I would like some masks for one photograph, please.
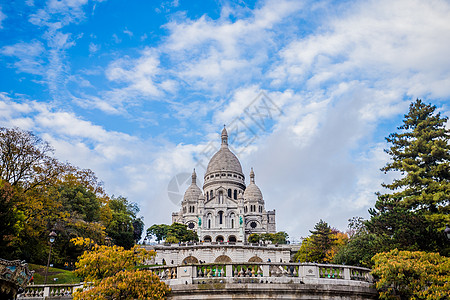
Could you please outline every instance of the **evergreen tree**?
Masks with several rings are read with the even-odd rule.
[[[391,249],[396,248],[408,250],[442,250],[445,242],[442,231],[449,219],[450,171],[450,132],[445,127],[448,118],[436,113],[436,106],[428,105],[418,99],[410,105],[408,113],[404,116],[403,125],[397,128],[400,132],[391,134],[386,139],[392,146],[386,151],[391,157],[391,161],[381,170],[385,172],[396,171],[401,172],[402,177],[382,186],[393,192],[385,194],[378,194],[378,200],[374,209],[368,210],[372,217],[367,224],[369,231],[378,235],[384,242],[384,246]]]

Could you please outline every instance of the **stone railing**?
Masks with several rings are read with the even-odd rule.
[[[371,284],[373,280],[370,274],[370,269],[358,267],[341,265],[306,263],[233,263],[228,263],[193,264],[177,266],[159,266],[147,268],[155,273],[165,282],[170,285],[204,283],[213,280],[219,281],[222,283],[240,283],[244,282],[263,283],[284,283],[288,282],[309,283],[330,283],[335,282],[350,285]]]
[[[62,299],[72,299],[73,293],[78,289],[86,290],[89,287],[85,284],[82,283],[78,284],[63,284],[41,285],[29,285],[25,287],[23,292],[17,296],[17,299],[24,299],[22,300],[31,299],[44,299],[49,298],[49,299],[53,298]]]
[[[231,262],[225,263],[195,264],[172,266],[158,266],[146,268],[158,275],[161,280],[170,285],[174,290],[173,298],[177,300],[176,295],[192,292],[192,298],[200,297],[198,293],[209,286],[216,288],[223,285],[228,288],[239,288],[248,289],[252,286],[254,293],[261,289],[260,294],[265,289],[271,290],[279,288],[281,293],[286,290],[283,284],[289,285],[292,289],[292,284],[299,284],[296,288],[300,290],[311,288],[312,293],[321,287],[328,289],[326,293],[340,291],[344,285],[344,289],[352,293],[363,290],[363,294],[354,294],[364,300],[366,294],[373,298],[376,292],[370,288],[373,282],[370,269],[352,266],[308,263],[291,263],[253,262],[239,263]],[[90,283],[74,284],[34,285],[29,285],[24,288],[24,292],[18,295],[17,299],[71,299],[74,292],[78,289],[86,290],[90,288]],[[337,287],[336,291],[329,287]],[[206,298],[210,294],[205,294]]]

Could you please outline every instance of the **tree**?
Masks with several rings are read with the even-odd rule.
[[[187,228],[187,225],[176,222],[169,226],[166,240],[170,237],[175,237],[178,241],[182,242],[193,241],[198,241],[198,237],[196,232],[191,230]]]
[[[74,294],[74,299],[165,299],[170,291],[169,287],[159,280],[159,277],[150,271],[144,270],[136,270],[136,266],[144,263],[156,255],[155,251],[148,251],[136,245],[130,250],[125,250],[124,247],[99,245],[89,239],[78,238],[71,240],[75,245],[87,248],[76,264],[77,268],[75,273],[86,281],[92,282],[94,287],[86,291],[79,291]]]
[[[33,134],[32,132],[20,130],[19,128],[8,129],[0,126],[0,177],[14,186],[20,183],[26,190],[35,187],[44,183],[50,178],[56,177],[60,172],[60,165],[56,159],[52,158],[48,155],[53,151],[49,144]]]
[[[108,236],[113,239],[114,244],[124,247],[126,249],[130,249],[134,244],[134,230],[133,223],[136,219],[136,215],[139,210],[136,204],[128,202],[127,198],[121,197],[113,198],[108,202],[108,205],[111,210],[111,218],[108,224],[106,229]]]
[[[148,270],[131,271],[125,270],[104,279],[97,285],[90,289],[82,292],[75,292],[73,300],[92,299],[104,300],[113,299],[125,299],[129,300],[138,299],[152,299],[157,300],[162,299],[166,299],[171,290],[165,283],[161,282],[158,276],[152,272]]]
[[[286,232],[280,231],[281,232],[273,233],[263,233],[261,234],[253,233],[249,235],[248,240],[251,243],[258,243],[261,241],[269,241],[274,244],[285,244],[287,243],[288,235]]]
[[[77,268],[75,272],[77,275],[87,281],[98,282],[105,278],[113,275],[122,270],[133,270],[137,264],[143,264],[155,256],[156,254],[153,250],[149,251],[136,245],[131,250],[126,250],[122,247],[114,245],[113,246],[99,245],[89,239],[80,238],[76,238],[71,241],[78,246],[83,246],[88,249],[78,258],[76,265]]]
[[[18,210],[16,204],[17,200],[17,196],[14,191],[13,187],[7,182],[5,182],[0,178],[0,257],[5,258],[9,258],[9,253],[11,252],[10,245],[11,241],[22,231],[24,226],[23,221],[25,220],[25,216],[22,211]]]
[[[322,220],[320,220],[311,231],[311,236],[303,240],[301,247],[294,257],[294,260],[303,262],[308,261],[313,261],[321,263],[331,261],[334,253],[333,248],[337,245],[336,243],[337,239],[336,234],[337,231],[333,232],[328,224]]]
[[[169,228],[169,225],[164,224],[160,224],[160,225],[155,224],[148,228],[147,231],[147,236],[150,237],[155,237],[158,243],[162,240],[166,239]]]
[[[401,251],[396,249],[386,253],[379,253],[372,258],[375,264],[372,273],[377,280],[376,287],[380,294],[380,299],[448,299],[448,293],[450,290],[450,258],[441,256],[436,253]]]
[[[347,232],[349,236],[348,242],[338,249],[333,258],[333,263],[367,267],[372,267],[372,263],[371,259],[380,249],[378,244],[376,235],[372,233],[369,233],[365,225],[365,220],[359,217],[355,217],[349,220],[349,228]]]
[[[401,249],[420,250],[440,250],[448,253],[448,246],[444,246],[445,242],[442,231],[449,220],[450,207],[449,203],[450,177],[450,132],[445,127],[448,118],[435,112],[437,106],[427,105],[418,99],[410,105],[409,111],[405,116],[402,126],[398,127],[399,133],[392,133],[386,139],[392,146],[386,151],[391,157],[391,161],[381,170],[385,172],[399,171],[403,176],[389,184],[382,185],[393,192],[385,194],[378,194],[378,199],[374,209],[370,209],[371,219],[367,224],[369,231],[381,237],[385,240],[384,246],[391,249],[397,246]]]

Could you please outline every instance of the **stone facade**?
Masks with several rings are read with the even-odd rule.
[[[263,196],[259,188],[255,183],[255,175],[252,168],[250,175],[250,184],[246,186],[245,179],[239,159],[228,148],[228,134],[224,127],[221,136],[221,149],[210,159],[204,179],[203,191],[197,186],[195,169],[192,175],[192,182],[185,193],[180,211],[172,214],[172,222],[184,223],[191,229],[196,231],[201,241],[210,242],[245,242],[251,233],[276,233],[275,216],[275,211],[266,211]]]
[[[142,245],[146,250],[156,250],[156,257],[149,264],[179,265],[189,263],[240,262],[281,262],[285,263],[290,261],[291,250],[289,245],[275,245],[271,244],[267,245],[250,244],[216,243],[205,243],[191,244],[186,244],[150,245]]]

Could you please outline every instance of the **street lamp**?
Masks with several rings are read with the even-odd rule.
[[[44,284],[44,286],[47,282],[47,278],[50,261],[52,248],[53,243],[54,243],[57,236],[57,235],[53,229],[49,235],[50,247],[48,259],[46,271],[45,275]]]
[[[450,228],[448,224],[446,224],[446,230],[445,228],[444,233],[447,239],[450,240]]]

